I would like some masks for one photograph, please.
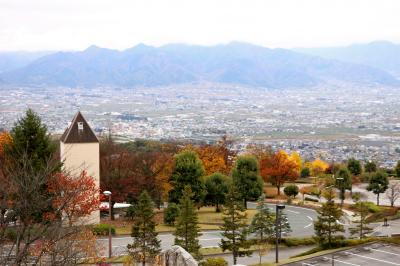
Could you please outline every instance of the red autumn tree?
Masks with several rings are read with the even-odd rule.
[[[260,162],[261,175],[264,179],[264,181],[269,182],[277,188],[277,194],[280,195],[280,189],[283,184],[288,181],[292,181],[296,180],[299,176],[299,167],[296,161],[292,159],[288,155],[285,151],[280,150],[270,156],[262,158]]]
[[[99,191],[93,177],[87,175],[86,171],[83,171],[80,176],[76,177],[63,173],[59,173],[52,179],[48,185],[49,192],[53,194],[52,200],[53,206],[56,210],[62,209],[63,214],[67,217],[69,225],[71,225],[78,219],[89,215],[94,211],[99,209],[100,202],[99,195]]]

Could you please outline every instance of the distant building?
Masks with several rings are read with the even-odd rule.
[[[80,112],[78,112],[73,119],[71,123],[62,136],[60,140],[60,157],[64,165],[64,170],[74,176],[79,176],[84,171],[95,179],[96,184],[99,188],[100,179],[99,148],[99,141],[87,122]],[[88,224],[95,224],[100,223],[100,211],[94,211],[84,222]]]

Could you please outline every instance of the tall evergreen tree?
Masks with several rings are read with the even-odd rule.
[[[238,192],[244,204],[244,208],[247,208],[247,201],[250,200],[256,199],[262,195],[263,189],[263,181],[259,173],[258,163],[255,157],[246,155],[238,157],[232,173],[233,182],[235,187],[237,187]]]
[[[314,228],[316,237],[318,241],[321,246],[327,245],[331,248],[336,241],[338,237],[337,233],[344,232],[344,226],[336,222],[342,217],[343,213],[341,209],[334,202],[334,193],[332,187],[323,195],[327,200],[321,207],[318,211],[318,217],[314,224]]]
[[[373,193],[377,195],[377,205],[379,205],[379,199],[380,193],[384,193],[388,188],[389,182],[386,173],[382,171],[377,171],[371,178],[369,184],[367,188],[368,191],[372,191]]]
[[[367,217],[369,213],[369,208],[361,198],[361,194],[360,193],[356,193],[352,196],[355,202],[354,208],[355,206],[355,211],[353,215],[354,217],[359,218],[352,222],[356,224],[356,226],[352,228],[350,228],[350,233],[353,235],[358,235],[361,240],[363,238],[373,230],[372,228],[368,227]]]
[[[179,203],[179,202],[183,195],[184,186],[189,185],[191,189],[194,194],[192,198],[197,205],[203,200],[205,192],[204,186],[204,182],[202,178],[205,172],[203,167],[202,162],[198,157],[196,153],[192,151],[183,151],[175,156],[175,165],[171,176],[170,181],[173,187],[169,193],[169,202]]]
[[[191,198],[194,196],[189,185],[184,187],[183,195],[180,201],[179,208],[180,210],[176,225],[176,229],[174,233],[175,237],[174,243],[180,246],[193,255],[194,258],[198,259],[202,258],[200,252],[199,253],[200,246],[198,238],[202,235],[199,232],[200,228],[198,225],[198,216],[193,202]]]
[[[22,159],[25,163],[27,159],[34,170],[39,171],[48,166],[49,161],[54,155],[57,148],[54,142],[52,142],[50,136],[47,131],[47,127],[42,123],[40,118],[32,109],[28,109],[23,117],[18,120],[10,132],[12,140],[12,145],[6,147],[6,154],[9,159],[16,164],[15,167],[19,167],[22,163]],[[60,165],[54,170],[58,170],[61,165]]]
[[[262,256],[265,252],[268,241],[274,237],[275,233],[275,218],[268,207],[265,202],[265,196],[263,193],[258,200],[256,210],[257,208],[257,212],[253,218],[250,227],[250,232],[254,234],[256,238],[259,249],[259,262],[261,265]]]
[[[220,212],[220,210],[219,205],[225,203],[225,199],[227,192],[228,194],[229,185],[231,181],[228,177],[220,173],[215,173],[207,177],[205,184],[206,191],[205,202],[206,204],[209,203],[216,205],[216,212]]]
[[[48,134],[46,125],[42,123],[40,118],[33,110],[28,109],[23,117],[16,122],[10,133],[12,141],[4,147],[5,156],[7,160],[6,168],[8,173],[20,173],[14,176],[14,181],[21,185],[21,190],[26,190],[26,193],[41,199],[41,207],[36,210],[32,210],[31,215],[23,218],[27,220],[32,219],[37,223],[44,220],[43,213],[52,211],[52,196],[47,187],[53,177],[53,174],[57,172],[61,169],[61,163],[55,157],[56,146]],[[34,185],[34,191],[29,191]],[[30,200],[25,198],[20,200]],[[28,215],[25,213],[20,215]]]
[[[134,209],[135,217],[131,235],[133,239],[133,243],[128,245],[127,247],[130,254],[137,262],[141,262],[143,266],[147,263],[152,263],[161,250],[160,245],[160,241],[157,237],[158,234],[156,233],[155,228],[156,224],[154,220],[155,213],[154,212],[154,204],[149,195],[146,191],[143,191],[139,197],[138,201]]]
[[[239,195],[237,188],[232,184],[227,195],[226,202],[223,213],[223,224],[221,227],[223,237],[219,245],[223,251],[228,250],[232,252],[233,260],[233,264],[237,264],[237,257],[246,256],[251,255],[251,251],[246,250],[250,247],[250,243],[247,239],[248,231],[247,229],[245,209],[242,202],[241,197],[238,197]]]

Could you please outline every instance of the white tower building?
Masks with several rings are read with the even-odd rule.
[[[73,119],[71,123],[62,136],[60,140],[60,157],[63,164],[64,170],[74,176],[79,176],[84,171],[86,171],[88,175],[92,176],[95,180],[97,187],[99,187],[100,180],[99,147],[99,142],[93,131],[80,112],[78,112]],[[85,219],[85,223],[90,224],[95,224],[100,223],[100,211],[95,211]]]

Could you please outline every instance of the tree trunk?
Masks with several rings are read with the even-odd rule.
[[[379,192],[377,195],[377,206],[379,206]]]
[[[245,196],[244,201],[244,208],[247,209],[247,199]]]
[[[279,197],[280,193],[280,185],[277,185],[277,194]]]

